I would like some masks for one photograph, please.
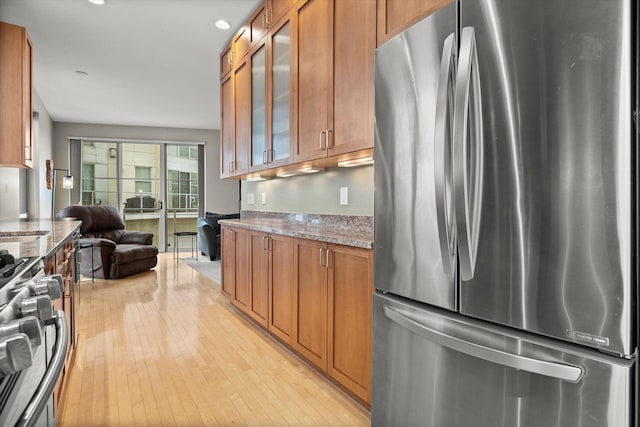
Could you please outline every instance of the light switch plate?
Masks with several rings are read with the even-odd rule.
[[[247,204],[250,205],[254,205],[255,202],[254,193],[248,193],[247,196]]]
[[[266,203],[266,192],[262,192],[261,195],[261,202],[264,206]]]

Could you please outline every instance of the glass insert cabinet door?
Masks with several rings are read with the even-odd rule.
[[[290,80],[291,64],[290,25],[287,21],[272,37],[272,65],[271,69],[272,83],[272,99],[271,138],[272,150],[268,159],[273,162],[289,158],[290,148],[290,115],[291,93]]]
[[[251,86],[251,170],[255,171],[267,168],[271,168],[287,162],[290,156],[291,139],[291,123],[292,81],[290,77],[292,56],[291,52],[290,27],[290,20],[284,20],[273,29],[272,33],[253,49],[248,60],[250,68]]]
[[[251,57],[251,107],[252,111],[251,124],[252,128],[251,139],[251,166],[263,165],[268,163],[267,154],[268,156],[266,136],[266,95],[266,45],[263,44]]]

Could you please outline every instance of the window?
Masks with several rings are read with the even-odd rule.
[[[117,159],[110,156],[110,152],[117,147],[117,143],[92,141],[83,141],[82,148],[82,188],[81,201],[83,205],[104,204],[118,207],[118,192]]]
[[[152,189],[151,174],[151,167],[143,167],[135,166],[135,193],[151,193]]]
[[[95,204],[95,164],[83,164],[82,167],[82,205],[91,205]]]
[[[199,201],[198,192],[198,176],[197,172],[190,172],[174,170],[169,169],[167,175],[167,177],[169,209],[188,209],[193,210],[198,208]]]

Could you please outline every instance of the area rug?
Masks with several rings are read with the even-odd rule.
[[[221,284],[221,266],[220,260],[211,261],[207,258],[202,257],[198,260],[184,260],[185,263],[217,284]]]

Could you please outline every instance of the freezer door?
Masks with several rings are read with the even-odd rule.
[[[461,30],[472,28],[475,36],[483,117],[483,170],[481,198],[481,217],[473,278],[461,282],[460,307],[461,313],[620,354],[632,355],[636,347],[633,319],[634,283],[632,273],[633,198],[632,105],[632,0],[461,0]]]
[[[375,51],[375,197],[374,246],[375,260],[374,283],[376,288],[453,310],[457,308],[457,293],[455,285],[456,241],[453,211],[451,152],[451,128],[457,43],[456,38],[456,5],[452,4],[388,41]]]
[[[371,420],[373,426],[490,427],[511,427],[516,426],[609,427],[630,426],[633,419],[633,378],[635,374],[635,361],[603,355],[596,351],[528,334],[519,336],[504,327],[494,326],[462,316],[404,300],[376,294],[374,298],[373,363]]]

